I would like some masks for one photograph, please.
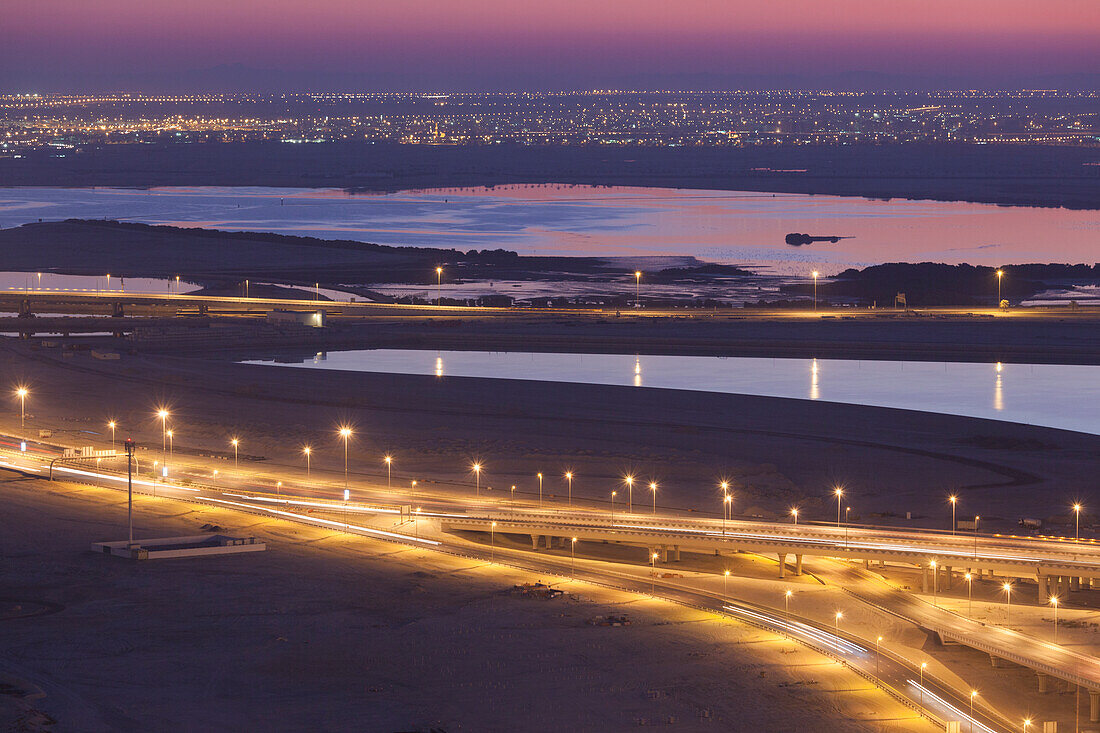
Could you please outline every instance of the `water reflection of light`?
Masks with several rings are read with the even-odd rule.
[[[1004,411],[1004,406],[1002,376],[1003,365],[999,362],[996,365],[996,374],[993,399],[993,409],[999,411]]]
[[[441,357],[437,355],[435,366],[435,377],[443,377],[443,361]]]
[[[810,399],[816,400],[820,398],[819,381],[818,374],[819,370],[816,358],[813,358],[811,366],[811,374]]]
[[[636,357],[634,368],[634,375],[633,382],[634,386],[638,387],[642,386],[642,379],[641,372],[640,359]]]

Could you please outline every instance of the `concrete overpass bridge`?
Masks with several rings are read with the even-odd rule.
[[[638,546],[658,555],[662,562],[678,562],[681,551],[714,554],[749,552],[777,557],[779,577],[801,573],[804,556],[864,561],[864,566],[894,564],[920,568],[925,592],[949,588],[966,573],[1037,583],[1038,601],[1045,606],[1051,594],[1064,596],[1066,590],[1100,586],[1100,545],[1094,543],[970,534],[966,535],[869,527],[778,524],[757,522],[684,519],[630,514],[614,517],[592,517],[590,512],[496,512],[483,516],[443,515],[440,520],[443,531],[494,532],[530,536],[533,550],[567,545],[573,539]],[[1003,627],[976,622],[885,584],[866,570],[852,568],[836,582],[856,598],[938,635],[944,641],[962,644],[989,654],[994,667],[1006,661],[1030,668],[1038,674],[1040,692],[1046,692],[1051,676],[1088,689],[1092,722],[1100,721],[1100,659]]]

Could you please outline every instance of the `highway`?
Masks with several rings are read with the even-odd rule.
[[[362,317],[379,315],[488,317],[553,315],[604,316],[617,313],[640,317],[685,317],[697,312],[706,315],[713,312],[694,309],[654,307],[636,308],[599,307],[595,308],[573,307],[538,308],[518,306],[504,307],[423,304],[418,305],[357,301],[315,300],[311,298],[275,298],[155,293],[130,293],[117,290],[0,290],[0,312],[18,312],[25,301],[34,313],[94,312],[110,315],[115,304],[134,309],[133,314],[144,312],[161,315],[177,310],[189,310],[204,306],[212,313],[263,313],[275,309],[308,310],[323,308],[334,316]],[[956,317],[968,319],[978,316],[989,318],[1068,319],[1095,322],[1099,314],[1088,309],[1071,310],[1065,307],[1038,306],[1003,310],[992,307],[928,307],[908,311],[934,317]],[[893,317],[902,313],[892,309],[822,307],[816,310],[807,309],[723,309],[718,314],[757,319],[776,318],[802,320],[843,317],[849,319]]]
[[[490,547],[432,530],[432,523],[462,516],[460,512],[424,511],[410,513],[407,507],[359,501],[352,502],[297,495],[274,495],[232,487],[188,486],[154,480],[143,475],[133,480],[135,493],[218,506],[332,529],[513,567],[524,570],[646,595],[736,619],[795,641],[839,662],[922,715],[942,726],[949,721],[960,721],[964,730],[999,733],[1015,730],[1010,722],[978,703],[971,718],[969,696],[886,649],[871,649],[875,645],[846,632],[840,633],[814,621],[677,582],[616,569],[595,560],[575,564],[559,556],[542,555],[494,545]],[[126,477],[120,472],[60,464],[53,468],[59,478],[126,490]],[[46,475],[51,454],[36,445],[39,450],[18,455],[5,448],[0,466],[35,476]]]
[[[355,501],[339,501],[341,482],[320,477],[305,490],[296,484],[291,493],[272,494],[268,485],[257,487],[227,471],[222,486],[212,486],[208,468],[176,468],[174,481],[152,480],[146,473],[134,479],[136,491],[198,502],[313,524],[441,551],[482,556],[486,549],[447,532],[458,529],[485,532],[495,523],[494,532],[537,537],[572,537],[656,548],[681,546],[757,552],[752,543],[794,548],[823,557],[846,558],[855,552],[903,553],[959,559],[960,564],[1039,562],[1043,567],[1072,566],[1075,572],[1100,573],[1100,544],[1067,542],[861,527],[844,527],[713,520],[645,514],[546,506],[541,509],[533,502],[464,497],[421,491],[411,503],[405,492],[355,481]],[[849,593],[854,598],[951,639],[1100,692],[1100,660],[1006,628],[978,623],[891,587],[867,571],[838,564],[816,575]],[[773,609],[752,606],[681,584],[655,580],[586,563],[584,580],[644,592],[654,582],[659,596],[710,611],[733,615],[767,629],[792,636],[867,675],[867,641],[845,635],[841,644],[830,631],[801,620],[817,631],[792,626]],[[44,478],[57,448],[33,442],[23,454],[9,437],[0,465]],[[59,477],[123,488],[126,482],[119,472],[84,466],[61,463],[54,467]],[[519,567],[563,574],[560,558],[493,547],[490,553]],[[894,659],[879,683],[892,694],[913,703],[907,688],[920,694],[907,661]],[[947,711],[965,702],[958,694],[928,679],[925,693]],[[995,731],[1004,728],[993,716],[979,722]]]

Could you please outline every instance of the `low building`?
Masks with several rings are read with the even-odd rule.
[[[309,311],[294,311],[277,309],[266,313],[266,322],[273,325],[296,325],[317,328],[323,328],[326,324],[326,314],[325,310]]]

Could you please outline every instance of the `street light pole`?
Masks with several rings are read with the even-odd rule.
[[[1002,587],[1006,594],[1006,626],[1011,620],[1011,592],[1012,588],[1011,584],[1006,582]]]
[[[641,271],[635,271],[634,275],[636,279],[636,296],[635,305],[636,307],[640,306],[640,278],[642,274]]]
[[[235,438],[230,440],[234,450],[234,461],[235,469],[239,467],[238,454],[239,439]]]
[[[387,489],[391,488],[392,484],[392,456],[386,455],[384,459],[387,469]]]
[[[952,495],[948,498],[951,504],[952,516],[952,520],[951,533],[953,537],[956,532],[956,513],[957,495]]]
[[[923,718],[924,712],[923,697],[924,693],[923,682],[923,677],[924,671],[928,665],[925,661],[920,664],[920,713]]]
[[[972,618],[972,574],[969,572],[967,572],[964,577],[967,582],[968,586],[968,619]]]
[[[617,492],[613,491],[611,493],[611,519],[613,525],[615,520],[614,507],[614,502]]]
[[[481,465],[478,463],[473,463],[472,470],[474,471],[476,479],[476,491],[475,496],[479,498],[480,494],[480,481]]]
[[[837,527],[839,530],[841,523],[841,502],[843,494],[842,488],[836,487],[834,491],[837,499]]]
[[[20,400],[21,414],[21,437],[25,437],[25,400],[29,390],[25,387],[21,386],[17,388],[16,393]]]
[[[134,443],[132,439],[127,439],[125,443],[125,449],[127,457],[128,478],[128,546],[133,547],[133,523],[132,518],[133,514],[132,505],[132,475],[134,451]]]
[[[498,523],[494,521],[491,524],[491,562],[495,562],[495,529]]]
[[[1049,601],[1054,610],[1054,643],[1057,644],[1058,638],[1058,607],[1059,601],[1057,597],[1051,597]]]
[[[309,479],[311,475],[311,446],[306,446],[302,449],[305,456],[307,467],[307,479]]]
[[[352,433],[351,429],[347,427],[341,427],[338,434],[343,438],[345,450],[344,452],[345,456],[344,466],[345,480],[345,496],[348,492],[348,445],[350,437]]]
[[[568,489],[568,505],[571,506],[572,504],[572,491],[573,473],[571,471],[566,472],[565,477],[567,479]]]
[[[116,421],[112,420],[108,422],[108,426],[111,431],[112,439],[112,450],[116,450]]]
[[[1075,543],[1079,541],[1079,532],[1080,514],[1083,506],[1079,503],[1075,503],[1072,507],[1075,513]]]
[[[578,540],[579,539],[575,537],[571,537],[571,578],[575,580],[575,546]]]
[[[632,488],[634,480],[633,476],[626,476],[624,480],[627,485],[628,489],[628,513],[632,513]]]
[[[815,270],[811,273],[814,281],[814,311],[816,312],[818,309],[818,305],[817,286],[818,282],[819,272]]]
[[[542,508],[543,498],[543,475],[540,471],[537,475],[539,486],[539,507]]]
[[[441,276],[443,268],[439,266],[436,267],[437,281],[437,307],[441,305]]]
[[[651,553],[651,596],[655,596],[655,563],[659,553]]]
[[[653,514],[655,517],[656,511],[656,500],[657,482],[650,482],[650,489],[652,493],[653,499]]]

